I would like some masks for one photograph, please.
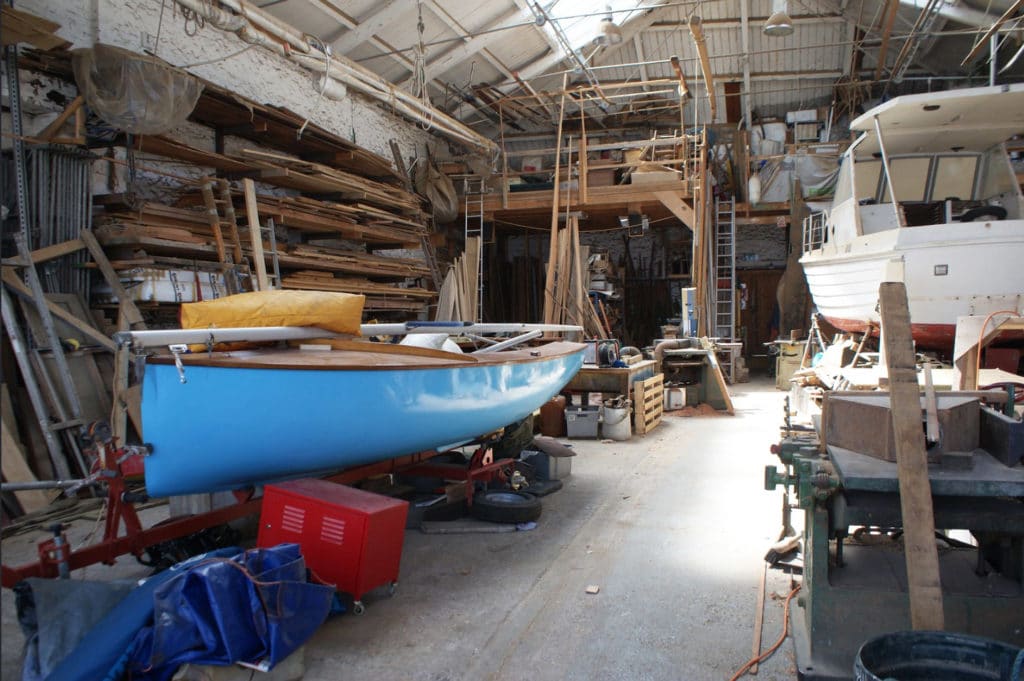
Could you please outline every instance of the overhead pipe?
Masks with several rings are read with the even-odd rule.
[[[692,340],[687,337],[682,339],[674,339],[664,340],[656,346],[653,353],[654,359],[657,363],[660,371],[664,358],[665,353],[667,350],[691,348],[692,344]]]
[[[369,78],[351,65],[335,59],[331,60],[329,68],[324,59],[303,55],[293,55],[293,59],[305,67],[323,74],[327,73],[332,78],[362,93],[382,101],[404,116],[416,122],[436,128],[441,132],[462,142],[489,152],[497,151],[497,145],[441,112],[430,107],[418,98],[377,77]]]
[[[991,26],[996,17],[986,12],[963,5],[954,5],[943,1],[938,7],[938,14],[944,17],[975,28],[987,28]],[[921,9],[928,4],[928,0],[898,0],[901,5]]]
[[[309,53],[312,48],[304,35],[292,27],[244,0],[219,0],[221,4],[233,10],[259,29],[284,40],[295,49],[302,53]]]
[[[711,114],[711,123],[715,123],[717,108],[715,91],[714,89],[713,76],[702,26],[702,18],[694,14],[689,20],[688,25],[692,36],[695,42],[708,95]]]
[[[313,56],[314,50],[306,38],[294,29],[244,0],[221,0],[224,5],[238,12],[241,16],[235,16],[202,0],[174,0],[181,5],[193,11],[221,30],[237,34],[244,42],[266,48],[281,56],[291,59],[305,68],[325,74],[358,91],[388,105],[400,114],[414,122],[434,127],[442,134],[468,145],[492,153],[497,150],[497,144],[478,134],[463,124],[419,99],[401,90],[378,75],[342,57]]]

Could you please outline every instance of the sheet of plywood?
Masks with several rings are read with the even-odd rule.
[[[28,465],[22,444],[18,438],[12,405],[6,384],[0,384],[0,435],[0,459],[4,480],[8,482],[36,482],[37,478]],[[51,500],[51,492],[43,490],[14,491],[15,498],[27,514],[47,507]]]

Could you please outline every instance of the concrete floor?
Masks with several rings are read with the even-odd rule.
[[[400,584],[395,596],[368,594],[365,615],[336,617],[321,628],[306,648],[306,680],[321,681],[348,679],[443,681],[490,679],[612,679],[679,680],[728,679],[751,655],[757,589],[765,552],[780,530],[781,494],[762,491],[763,465],[778,462],[767,450],[777,440],[784,396],[765,379],[733,387],[736,416],[685,418],[668,415],[653,433],[624,442],[572,441],[578,454],[563,491],[545,498],[543,515],[534,531],[493,534],[428,535],[412,529],[406,532]],[[769,570],[763,639],[765,649],[778,637],[782,624],[782,599],[790,589],[789,578]],[[14,619],[12,594],[3,591],[3,679],[17,679],[22,638]],[[790,639],[762,666],[757,677],[765,681],[796,678]],[[30,550],[35,537],[24,536],[4,543],[4,561]],[[141,571],[128,559],[116,568],[122,574]],[[597,595],[584,593],[588,584],[601,587]],[[108,567],[86,572],[93,579]]]

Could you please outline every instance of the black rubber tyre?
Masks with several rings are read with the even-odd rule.
[[[540,517],[542,508],[540,499],[529,493],[506,490],[485,490],[473,494],[472,513],[477,519],[499,523],[522,523],[535,520]]]
[[[538,480],[530,483],[526,491],[538,497],[543,497],[563,489],[563,482],[560,480]]]

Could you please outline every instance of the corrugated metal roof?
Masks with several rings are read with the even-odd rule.
[[[595,67],[592,77],[603,83],[675,77],[667,59],[678,55],[688,79],[700,90],[697,52],[686,22],[696,12],[701,17],[711,64],[717,81],[742,80],[744,64],[749,62],[751,107],[763,113],[777,113],[828,100],[836,77],[849,69],[854,22],[859,21],[868,38],[861,64],[868,79],[873,71],[882,34],[881,21],[886,0],[865,0],[848,4],[844,18],[819,3],[790,0],[789,10],[796,28],[789,37],[767,36],[760,29],[772,9],[772,0],[748,0],[748,55],[744,55],[740,0],[704,0],[698,5],[675,5],[640,13],[628,22],[623,14],[613,15],[625,38],[622,44],[597,48],[590,40],[598,35],[605,4],[578,0],[561,0],[545,4],[554,20]],[[421,39],[416,26],[422,11],[426,70],[441,92],[449,82],[460,89],[482,82],[501,87],[507,92],[522,92],[509,73],[522,72],[536,90],[559,89],[563,72],[571,62],[548,26],[535,26],[531,0],[290,0],[267,5],[269,12],[299,29],[334,44],[336,49],[389,80],[408,87],[416,54],[408,50]],[[995,16],[1008,6],[1007,0],[994,0],[991,8],[961,2],[943,3],[940,29],[948,22],[983,24],[986,9]],[[926,0],[903,0],[888,45],[887,64],[891,66]],[[917,57],[933,54],[928,64],[953,61],[933,58],[942,51],[942,39],[928,41]],[[578,68],[570,81],[587,81]],[[380,56],[391,50],[406,50],[394,55]],[[695,105],[706,108],[706,97]],[[660,1],[645,0],[644,7]],[[635,7],[636,0],[622,0]]]

